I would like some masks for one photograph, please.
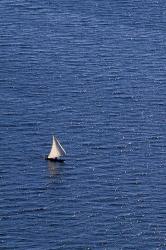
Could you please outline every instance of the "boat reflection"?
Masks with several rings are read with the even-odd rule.
[[[51,176],[57,176],[59,173],[58,163],[57,162],[49,161],[48,162],[48,169],[49,171]]]

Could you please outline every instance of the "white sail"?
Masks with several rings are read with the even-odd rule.
[[[48,156],[48,159],[56,158],[57,157],[63,156],[67,153],[65,151],[58,140],[53,136],[53,141],[51,150]]]

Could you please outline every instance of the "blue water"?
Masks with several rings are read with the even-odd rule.
[[[1,143],[0,158],[0,249],[37,250],[125,250],[129,249],[162,250],[166,249],[166,171],[165,167],[166,157],[166,46],[166,0],[108,0],[86,0],[82,1],[70,0],[32,0],[0,0],[0,139]],[[53,133],[59,138],[67,153],[65,165],[46,161],[42,158],[49,152]]]

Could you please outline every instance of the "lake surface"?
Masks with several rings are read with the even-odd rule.
[[[166,4],[164,0],[133,1],[111,0],[58,1],[48,0],[0,0],[0,139],[1,143],[0,158],[0,249],[37,250],[128,250],[132,249],[141,250],[166,250],[166,171],[165,167],[166,155]],[[49,152],[53,134],[59,138],[67,153],[65,165],[46,161],[42,158]]]

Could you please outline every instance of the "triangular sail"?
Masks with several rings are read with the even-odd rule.
[[[64,156],[66,153],[59,141],[53,136],[53,141],[51,150],[48,156],[48,159],[56,158],[57,157]]]

